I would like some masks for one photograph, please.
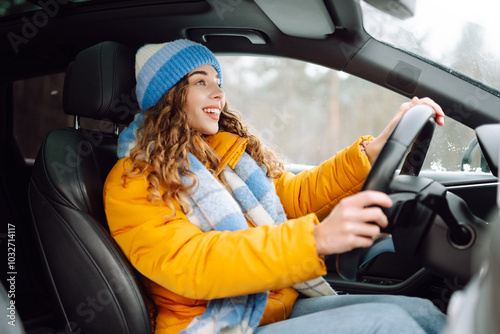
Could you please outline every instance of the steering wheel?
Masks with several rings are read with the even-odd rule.
[[[381,191],[387,194],[391,194],[391,185],[396,170],[410,146],[413,142],[412,147],[406,158],[400,173],[402,175],[417,176],[421,169],[436,125],[433,118],[434,110],[428,105],[417,105],[408,110],[394,129],[381,151],[364,183],[362,190],[374,190]],[[342,278],[349,281],[356,281],[358,269],[364,265],[375,254],[390,250],[392,245],[391,235],[376,240],[370,248],[358,248],[342,254],[337,255],[337,271]],[[381,232],[390,232],[396,227],[395,218],[401,215],[401,210],[409,211],[414,204],[415,193],[403,193],[399,195],[390,196],[393,200],[393,207],[389,209],[383,209],[389,219],[389,226]],[[427,188],[426,184],[418,185],[418,188]],[[425,217],[430,221],[432,217]]]

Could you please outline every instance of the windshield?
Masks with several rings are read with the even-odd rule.
[[[388,15],[361,1],[365,29],[370,35],[379,40],[443,66],[456,75],[464,75],[477,82],[488,87],[493,94],[500,96],[500,45],[498,41],[500,34],[500,24],[498,15],[500,8],[500,2],[496,0],[416,0],[416,8],[414,17],[403,20]]]

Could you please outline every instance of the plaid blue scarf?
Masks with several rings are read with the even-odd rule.
[[[279,199],[275,192],[272,180],[266,177],[265,173],[248,154],[244,153],[233,171],[230,167],[226,167],[220,175],[227,184],[235,185],[237,179],[236,189],[231,189],[233,197],[222,185],[205,167],[200,161],[190,154],[190,170],[195,173],[198,179],[198,190],[190,196],[191,211],[187,218],[205,232],[213,230],[220,231],[234,231],[249,228],[245,215],[256,217],[260,214],[259,210],[265,209],[274,224],[286,221],[286,216]],[[207,309],[202,316],[196,318],[184,333],[217,333],[230,328],[237,333],[250,333],[258,326],[266,305],[268,292],[213,300],[209,301]],[[190,180],[186,177],[182,177],[183,183],[191,184]]]

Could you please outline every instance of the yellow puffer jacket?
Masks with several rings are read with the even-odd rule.
[[[124,186],[120,180],[124,170],[130,167],[131,161],[127,158],[118,161],[108,176],[104,188],[104,204],[111,234],[132,264],[147,278],[154,301],[158,307],[156,334],[177,333],[183,330],[195,317],[204,313],[208,300],[271,290],[261,324],[266,324],[286,319],[291,312],[298,293],[289,286],[326,274],[326,269],[322,258],[316,254],[312,228],[323,219],[340,200],[359,191],[370,168],[368,160],[359,147],[359,142],[373,138],[363,137],[319,166],[296,175],[285,173],[275,181],[276,189],[289,220],[278,226],[263,226],[233,232],[223,231],[212,231],[204,233],[187,219],[176,202],[175,216],[170,217],[172,212],[166,205],[160,206],[147,201],[147,182],[144,176],[127,179]],[[233,167],[241,156],[247,144],[246,140],[229,133],[219,133],[206,139],[222,158],[221,170],[227,164]]]

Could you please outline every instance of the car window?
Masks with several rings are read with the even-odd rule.
[[[289,164],[317,165],[352,143],[358,136],[370,134],[375,136],[379,134],[391,119],[402,103],[408,101],[408,98],[369,82],[348,74],[312,64],[284,58],[219,56],[224,73],[224,88],[230,108],[240,111],[244,120],[256,129],[267,145],[278,151]],[[462,162],[464,153],[475,136],[473,130],[447,116],[444,128],[437,127],[423,170],[436,171],[463,171],[464,167]],[[477,152],[465,170],[470,171],[482,171]]]
[[[239,56],[218,56],[224,72],[224,88],[230,108],[241,112],[243,120],[257,132],[266,144],[281,154],[287,164],[308,165],[317,165],[352,143],[358,136],[371,134],[375,136],[381,132],[400,106],[407,98],[391,91],[351,75],[309,63],[284,58]],[[26,162],[32,163],[45,136],[53,129],[73,125],[75,117],[65,115],[62,109],[62,97],[64,72],[16,81],[13,85],[14,134]],[[425,164],[424,169],[435,171],[485,171],[485,164],[481,162],[479,151],[474,145],[475,134],[473,130],[447,117],[445,126],[436,130]],[[98,122],[81,119],[83,128],[100,129]],[[474,153],[471,159],[463,161],[465,151]]]
[[[13,84],[13,96],[14,122],[13,131],[20,150],[27,164],[33,163],[44,138],[51,130],[62,127],[72,127],[74,124],[74,116],[66,115],[63,111],[63,99],[64,73],[58,73],[15,81]],[[97,129],[101,132],[104,127],[99,125],[99,121],[87,119],[80,119],[83,128],[90,129]]]
[[[72,118],[64,114],[62,110],[62,94],[63,90],[64,74],[55,74],[14,81],[13,86],[14,130],[14,135],[21,151],[26,161],[31,162],[33,161],[44,138],[50,131],[56,128],[72,125]]]

